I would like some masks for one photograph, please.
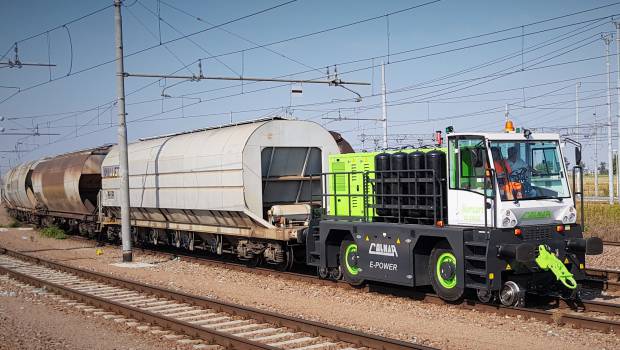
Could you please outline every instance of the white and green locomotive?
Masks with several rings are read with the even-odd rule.
[[[514,131],[499,133],[453,133],[448,128],[447,147],[411,148],[371,153],[349,153],[330,156],[330,171],[322,175],[322,190],[320,196],[324,208],[321,217],[317,217],[306,238],[307,263],[316,267],[323,278],[344,279],[352,284],[374,281],[413,287],[430,285],[441,298],[452,301],[461,298],[467,289],[474,290],[481,301],[489,302],[497,298],[504,305],[523,305],[526,292],[559,295],[571,298],[578,297],[579,281],[585,278],[585,254],[601,254],[603,246],[599,238],[583,238],[582,225],[578,224],[574,196],[581,193],[571,189],[568,172],[563,157],[559,135]],[[581,150],[576,146],[575,157],[580,158]],[[576,167],[571,172],[580,174],[582,168]]]

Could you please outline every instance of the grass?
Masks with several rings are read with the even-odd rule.
[[[0,227],[5,228],[16,228],[21,226],[21,223],[17,221],[12,221],[10,224],[6,225],[0,224]]]
[[[41,234],[46,237],[57,239],[65,239],[68,237],[67,236],[63,230],[55,226],[51,226],[45,228],[41,230]]]
[[[599,237],[604,240],[620,242],[620,204],[609,205],[608,203],[586,202],[584,204],[586,235],[591,235]],[[578,205],[578,210],[580,209]]]
[[[584,189],[583,187],[584,196],[589,197],[595,196],[595,178],[593,174],[589,174],[584,176]],[[603,197],[607,197],[609,193],[608,187],[609,179],[607,174],[600,174],[598,177],[598,196]],[[569,177],[569,184],[572,190],[572,179],[573,178]],[[614,175],[614,188],[616,183],[616,179]]]

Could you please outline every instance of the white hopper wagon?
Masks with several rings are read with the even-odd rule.
[[[236,254],[240,259],[261,259],[274,264],[292,264],[293,245],[302,239],[302,231],[307,228],[311,213],[311,193],[320,193],[320,178],[312,180],[310,175],[328,171],[328,155],[340,153],[338,146],[330,132],[313,122],[277,118],[229,125],[143,140],[130,144],[128,149],[131,222],[136,238],[154,243],[163,242],[192,249],[200,248],[220,254],[224,252]],[[118,235],[120,222],[120,204],[118,147],[113,147],[102,164],[102,222],[109,235]]]

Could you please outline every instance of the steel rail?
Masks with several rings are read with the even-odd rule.
[[[429,350],[434,349],[425,346],[363,333],[348,329],[292,317],[271,312],[188,294],[164,288],[149,285],[97,272],[89,271],[54,262],[0,247],[0,253],[25,261],[99,282],[157,296],[163,298],[210,309],[253,320],[274,324],[307,333],[353,344],[357,346],[378,349],[393,349],[397,350],[412,349],[418,349]],[[276,349],[267,345],[247,340],[222,332],[210,330],[140,309],[116,303],[109,300],[85,294],[75,290],[1,267],[0,270],[26,283],[42,286],[75,299],[137,319],[156,324],[160,326],[236,349]]]
[[[607,291],[612,292],[616,292],[620,291],[620,282],[611,280],[611,281],[604,278],[589,276],[587,277],[589,278],[583,281],[583,285],[593,289]]]
[[[269,276],[277,275],[286,279],[321,285],[330,286],[365,292],[375,292],[408,298],[438,304],[447,303],[434,294],[383,284],[368,284],[363,287],[352,286],[343,281],[321,279],[314,275],[284,271],[278,271],[273,269],[261,267],[249,267],[243,264],[210,257],[199,257],[189,253],[175,251],[171,249],[153,249],[142,247],[135,247],[134,250],[149,254],[158,255],[202,265],[217,266],[243,272]],[[563,309],[570,309],[588,312],[598,312],[613,315],[620,315],[620,304],[586,300],[582,300],[577,304],[557,297],[554,301],[557,307]],[[597,289],[613,291],[620,290],[620,282],[598,278],[587,280],[586,285]],[[613,274],[614,270],[593,269],[593,271],[599,271],[601,275],[596,277],[605,277],[609,274]],[[80,236],[73,236],[72,238],[80,241],[86,239]],[[464,304],[473,302],[484,305],[474,300],[464,301]]]
[[[620,282],[620,270],[614,270],[595,268],[588,268],[585,270],[586,274],[592,277],[596,277],[603,278],[608,281],[611,281]]]
[[[134,307],[121,304],[116,302],[92,295],[74,290],[52,282],[47,281],[0,266],[0,273],[6,274],[15,279],[30,285],[41,288],[96,307],[118,313],[134,319],[157,325],[192,336],[217,343],[228,348],[241,349],[248,349],[275,350],[277,348],[224,333],[214,330],[208,330],[190,323],[173,319],[168,317]]]
[[[287,279],[366,292],[375,292],[410,298],[421,301],[445,306],[446,302],[434,294],[381,284],[368,284],[362,288],[352,286],[345,282],[321,279],[315,276],[298,273],[279,271],[267,268],[253,267],[248,267],[242,264],[214,259],[204,258],[182,253],[158,250],[141,247],[137,248],[146,253],[166,255],[189,262],[205,265],[218,266],[248,273],[252,273],[269,276],[277,275]],[[506,315],[519,315],[526,316],[527,310],[532,310],[536,314],[528,316],[548,322],[558,322],[557,318],[550,317],[549,311],[529,308],[508,308],[504,306],[484,304],[474,300],[464,300],[461,304],[452,303],[452,305],[468,307],[474,305],[473,309],[496,313],[502,313]],[[607,314],[613,316],[620,316],[620,303],[609,303],[598,301],[582,300],[577,303],[573,303],[564,299],[556,298],[552,306],[562,309],[567,309]],[[575,326],[607,331],[611,329],[620,330],[617,324],[613,324],[608,329],[605,322],[601,323],[592,318],[575,314],[575,318],[569,317],[561,322]],[[601,284],[608,286],[608,290],[614,290],[609,286],[617,286],[619,282],[596,280]],[[507,311],[513,309],[522,311]]]
[[[313,276],[288,272],[282,272],[264,268],[251,268],[240,264],[195,257],[184,254],[174,254],[157,250],[141,249],[146,252],[156,254],[171,255],[195,263],[209,265],[216,265],[250,273],[257,273],[263,275],[277,275],[288,279],[318,284],[358,290],[362,292],[371,292],[388,293],[392,295],[406,297],[425,302],[441,305],[448,304],[436,295],[387,285],[368,285],[363,288],[353,287],[346,283],[320,279]],[[527,318],[533,318],[544,322],[562,325],[569,325],[576,328],[584,328],[598,330],[604,332],[620,332],[620,322],[606,319],[566,313],[559,313],[547,310],[527,308],[506,307],[501,305],[484,304],[474,299],[465,299],[458,303],[451,303],[456,307],[490,313],[512,316],[521,316]],[[583,301],[577,306],[581,311],[607,314],[613,316],[620,314],[620,304],[607,303],[591,301]],[[575,309],[576,306],[562,299],[555,299],[556,305],[559,309]],[[32,259],[32,261],[42,261],[41,259],[25,255],[25,259]],[[24,255],[15,251],[9,254]],[[61,265],[70,271],[74,268]],[[173,292],[186,297],[185,293]],[[305,329],[311,334],[311,329]],[[181,298],[180,301],[188,302]],[[149,288],[155,287],[145,286]]]
[[[354,287],[343,281],[338,281],[321,279],[314,275],[310,275],[284,271],[277,271],[273,269],[258,267],[250,267],[238,263],[194,256],[190,254],[185,254],[181,252],[174,252],[163,250],[157,250],[140,247],[135,249],[147,253],[165,255],[185,261],[205,265],[215,265],[244,272],[269,276],[278,275],[287,279],[328,286],[334,286],[343,288],[368,292],[380,292],[423,300],[424,301],[437,301],[437,303],[446,303],[434,294],[420,292],[382,284],[368,284],[363,287]],[[620,315],[620,304],[610,303],[606,303],[597,301],[581,300],[578,306],[558,297],[555,301],[557,306],[564,309],[577,309],[589,312],[598,312],[607,313],[613,315]],[[615,291],[620,290],[620,282],[596,278],[587,280],[585,284],[590,287],[602,290]],[[599,270],[606,274],[613,273],[613,271],[603,270]]]
[[[620,242],[614,241],[603,241],[604,246],[605,245],[614,246],[620,246]]]

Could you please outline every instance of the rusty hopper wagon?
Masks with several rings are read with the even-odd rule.
[[[70,153],[25,163],[9,171],[5,177],[4,194],[9,213],[18,219],[44,225],[55,225],[84,233],[93,233],[97,227],[96,220],[98,202],[97,198],[101,185],[101,164],[110,146],[103,146],[96,148]]]
[[[128,145],[131,221],[137,239],[157,244],[170,244],[191,249],[204,249],[218,254],[232,253],[245,260],[261,260],[276,265],[290,266],[293,262],[295,243],[301,243],[302,231],[307,228],[311,211],[311,192],[320,189],[319,177],[311,181],[310,175],[328,171],[328,155],[340,153],[337,143],[328,131],[316,123],[296,120],[269,119],[212,128],[142,140]],[[109,236],[117,237],[120,231],[119,176],[118,147],[113,147],[103,162],[102,202],[103,224]]]
[[[42,216],[42,225],[59,224],[78,230],[82,233],[93,233],[96,228],[97,199],[101,183],[101,164],[110,146],[103,146],[98,148],[85,150],[57,156],[40,161],[32,170],[32,187],[37,203],[37,215]]]
[[[33,221],[33,212],[37,204],[32,187],[32,170],[39,161],[31,161],[19,165],[9,170],[4,178],[3,198],[10,215],[22,221]]]

